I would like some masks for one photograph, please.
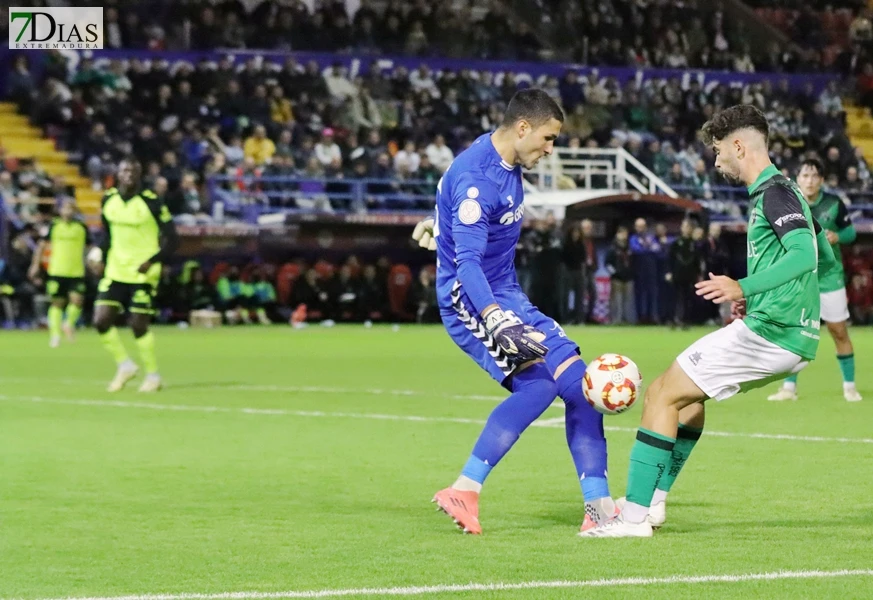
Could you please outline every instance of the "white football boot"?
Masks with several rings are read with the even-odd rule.
[[[663,526],[666,521],[666,501],[660,501],[650,505],[647,518],[647,522],[651,525],[653,529],[657,529]],[[621,497],[615,501],[616,509],[619,513],[626,503],[626,497]]]
[[[779,391],[767,397],[767,401],[796,401],[798,398],[796,392],[782,387]]]
[[[123,389],[126,384],[137,375],[139,368],[134,362],[128,359],[119,365],[115,377],[109,385],[107,389],[108,392],[117,392]]]
[[[146,375],[138,391],[141,392],[155,392],[159,391],[162,387],[162,380],[160,376],[156,373]]]
[[[843,390],[844,399],[848,402],[859,402],[863,400],[862,396],[860,394],[854,386],[849,387],[844,386],[844,392]]]
[[[620,515],[604,524],[581,532],[577,535],[581,537],[598,538],[610,538],[629,537],[648,538],[653,536],[653,529],[650,523],[646,520],[640,523],[631,523],[623,520]]]

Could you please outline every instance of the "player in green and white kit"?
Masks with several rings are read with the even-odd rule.
[[[46,292],[51,298],[51,305],[48,311],[48,319],[50,338],[49,346],[53,348],[59,346],[62,330],[71,342],[75,327],[81,314],[85,291],[85,270],[84,253],[89,237],[87,227],[82,221],[76,218],[77,211],[75,201],[67,200],[62,203],[59,210],[59,217],[55,218],[34,253],[28,275],[35,283],[40,281],[40,262],[46,246],[50,245],[51,255],[47,271]]]
[[[837,195],[822,191],[823,167],[819,161],[810,159],[803,162],[797,178],[797,182],[815,218],[825,230],[837,262],[836,267],[825,273],[819,273],[821,320],[825,322],[836,347],[837,359],[843,378],[843,394],[846,401],[853,402],[861,401],[862,397],[855,387],[855,366],[853,346],[848,333],[847,323],[850,318],[845,283],[845,275],[841,258],[840,245],[853,243],[856,238],[856,231],[849,218],[846,206]],[[787,378],[778,392],[767,398],[772,401],[796,400],[797,372]]]
[[[716,154],[716,167],[727,179],[747,184],[750,196],[747,247],[748,276],[740,281],[710,274],[710,280],[698,283],[698,294],[716,303],[733,302],[734,310],[745,313],[745,317],[696,341],[647,389],[641,424],[631,453],[627,495],[619,515],[605,524],[579,534],[584,537],[650,537],[665,518],[665,496],[701,434],[704,421],[704,402],[708,399],[722,400],[798,371],[815,358],[819,340],[819,293],[816,269],[827,270],[834,265],[834,254],[797,186],[781,175],[768,158],[769,125],[760,110],[748,104],[722,110],[703,126],[702,133]]]

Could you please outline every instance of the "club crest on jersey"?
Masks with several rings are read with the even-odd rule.
[[[476,223],[480,218],[482,213],[481,208],[478,202],[472,198],[468,198],[461,203],[458,210],[459,219],[464,224],[470,225]]]
[[[500,219],[500,223],[503,225],[511,225],[516,222],[522,220],[524,213],[524,204],[521,204],[514,212],[512,211],[505,213]]]

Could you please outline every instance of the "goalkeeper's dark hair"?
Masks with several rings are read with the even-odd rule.
[[[534,128],[541,126],[553,118],[564,123],[564,114],[559,105],[544,90],[533,88],[517,91],[508,104],[502,122],[502,127],[510,127],[521,120],[525,120]]]
[[[715,142],[721,141],[736,131],[743,129],[752,129],[760,133],[767,141],[769,137],[769,125],[765,116],[759,109],[752,105],[744,104],[730,107],[718,112],[701,127],[701,140],[709,147]]]
[[[816,170],[817,176],[824,177],[825,173],[823,164],[819,160],[812,158],[803,161],[800,166],[798,172],[804,168],[802,167],[810,167]]]

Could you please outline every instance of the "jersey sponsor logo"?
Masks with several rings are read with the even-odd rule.
[[[512,195],[508,195],[507,197],[507,201],[508,201],[510,207],[514,206],[513,198]]]
[[[702,353],[698,351],[688,355],[688,358],[691,363],[696,367],[702,359]]]
[[[472,198],[468,198],[461,203],[458,210],[459,219],[464,224],[470,225],[476,223],[480,218],[482,213],[481,208],[478,202]]]
[[[467,191],[467,197],[473,199],[478,198],[480,192],[479,191],[477,187],[470,187]]]
[[[500,219],[500,223],[507,226],[519,221],[522,220],[524,213],[524,204],[521,204],[514,212],[510,211],[504,214]]]
[[[820,330],[820,320],[812,319],[806,317],[806,309],[804,308],[801,313],[800,324],[803,327],[808,327],[816,330]]]
[[[791,221],[800,220],[804,220],[805,218],[803,214],[799,213],[792,213],[779,218],[775,222],[778,227],[781,227],[785,224]]]

